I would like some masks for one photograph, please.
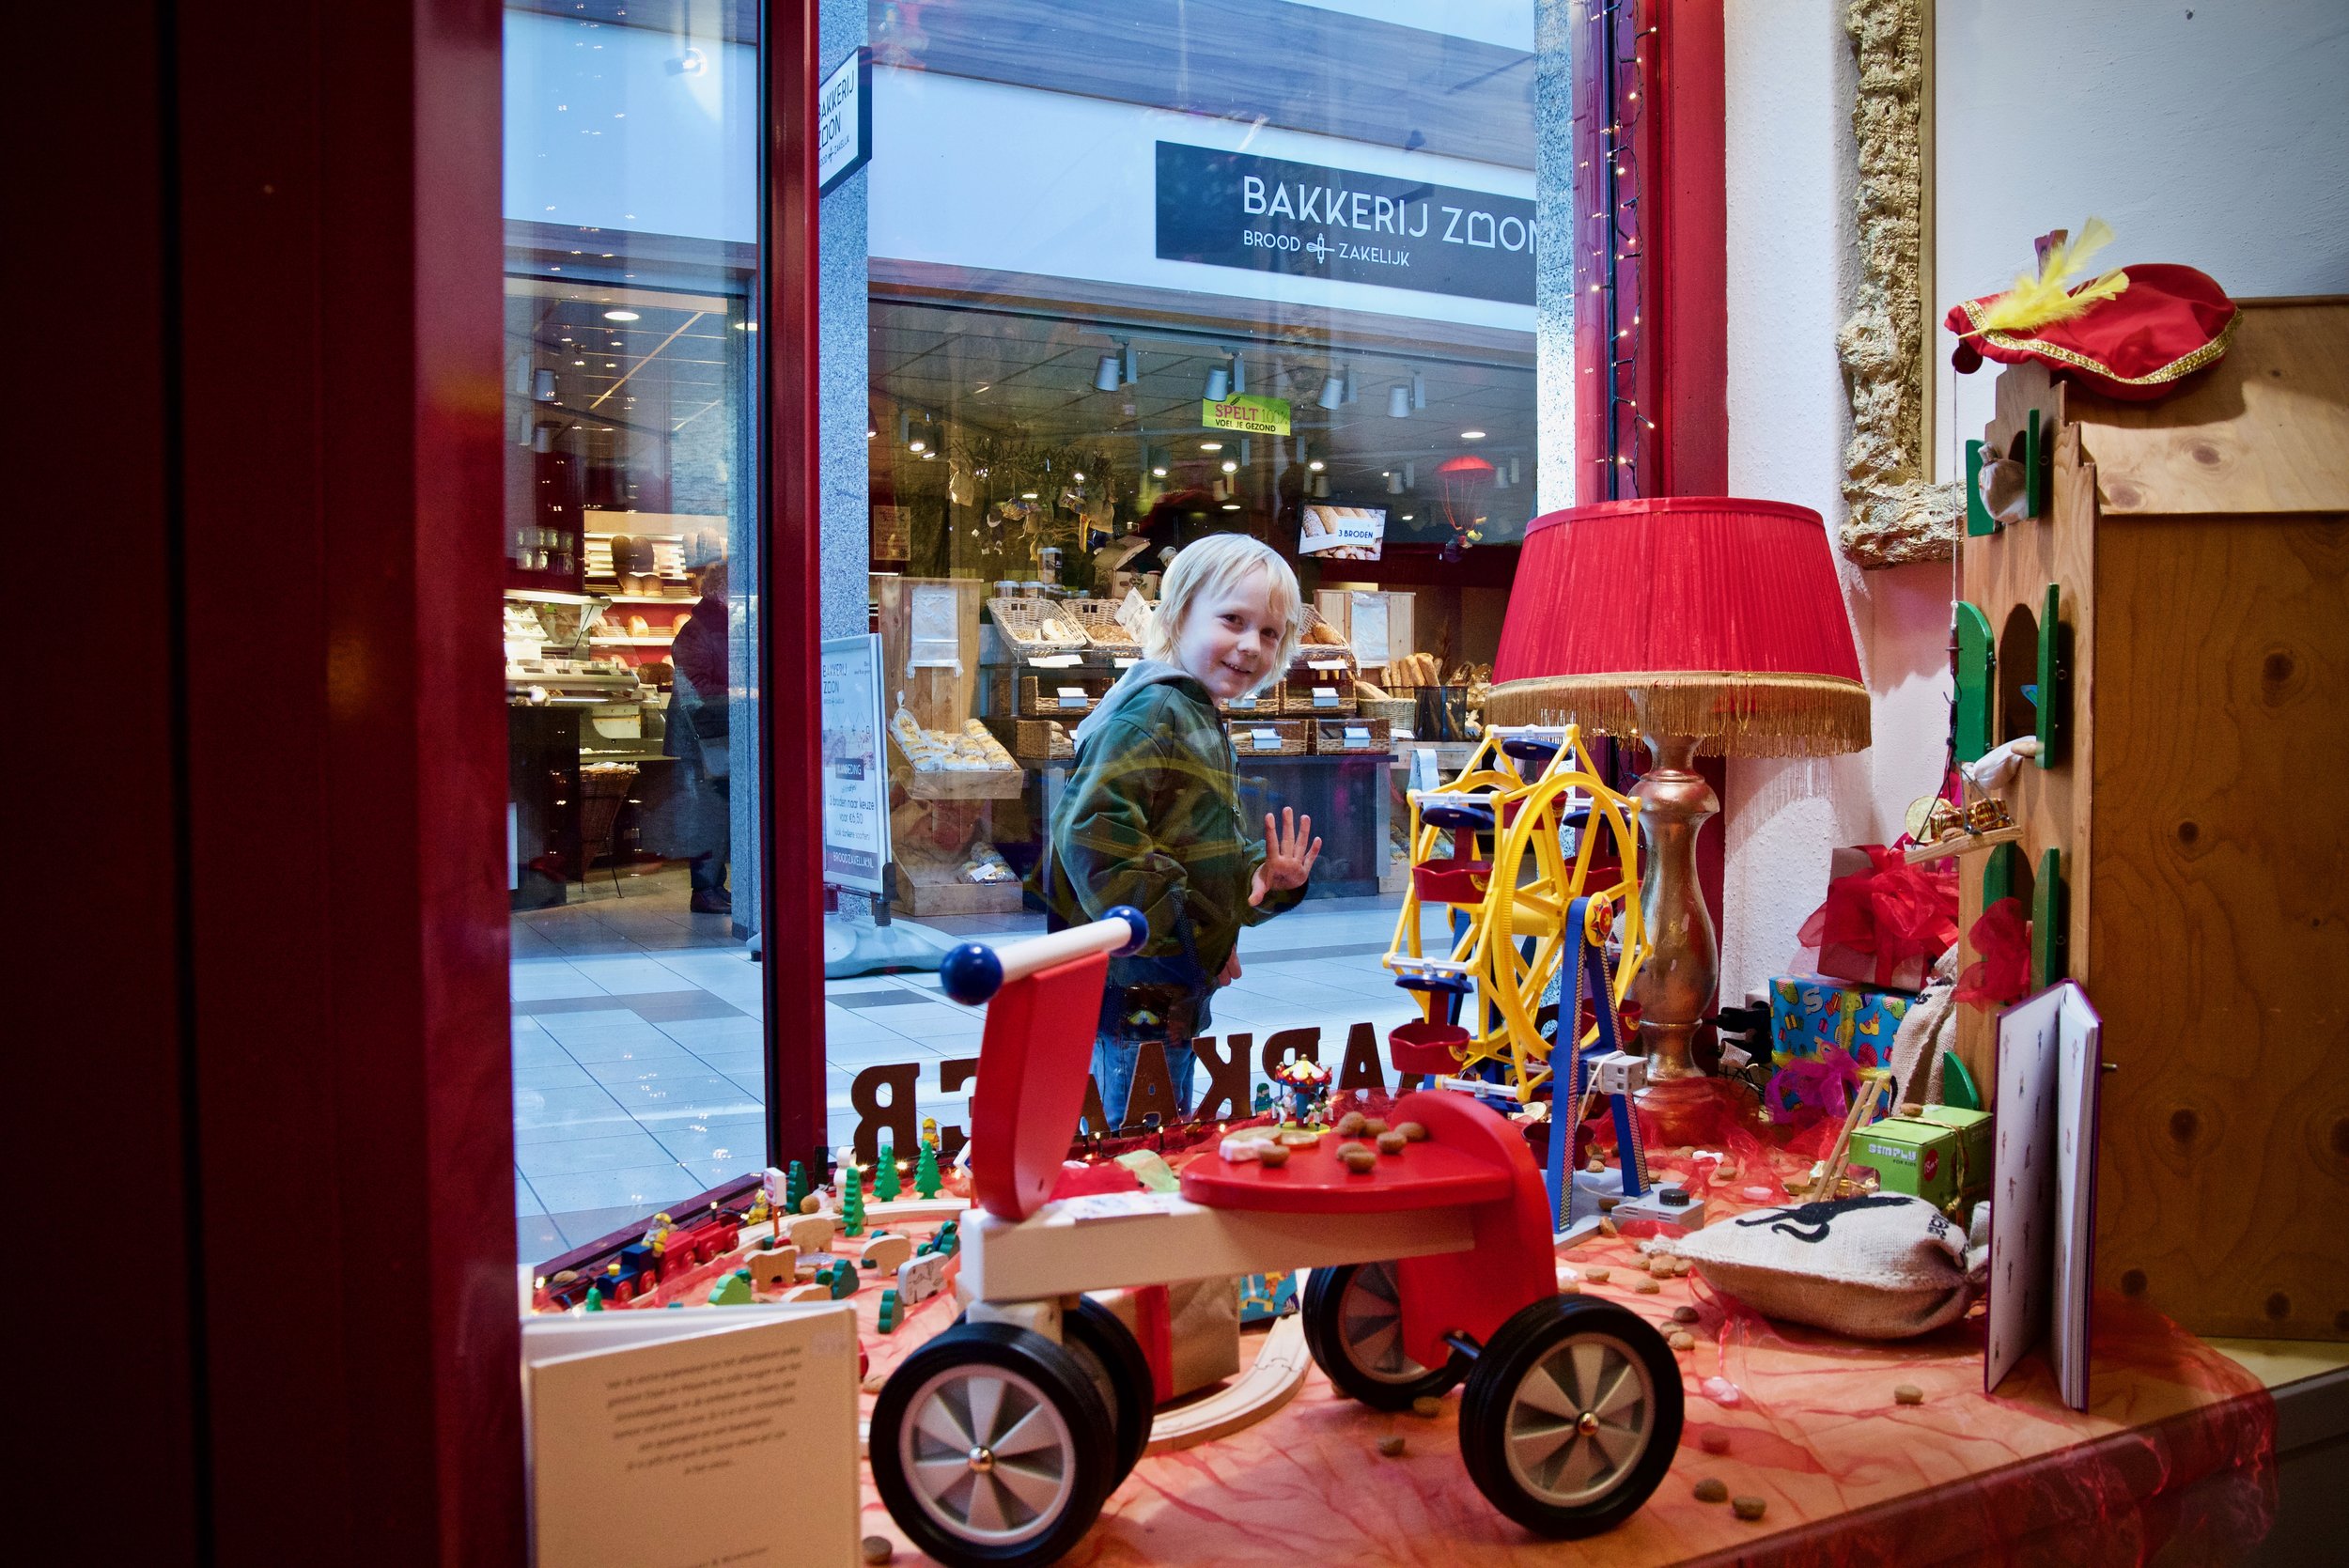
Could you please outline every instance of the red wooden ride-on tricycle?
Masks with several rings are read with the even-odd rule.
[[[966,1223],[961,1274],[972,1299],[964,1319],[903,1359],[881,1390],[870,1424],[869,1454],[877,1485],[894,1518],[920,1548],[948,1565],[1046,1563],[1075,1545],[1146,1447],[1154,1406],[1151,1369],[1131,1332],[1082,1292],[1310,1266],[1303,1324],[1314,1358],[1341,1392],[1382,1410],[1465,1383],[1457,1431],[1469,1474],[1497,1509],[1541,1534],[1577,1537],[1611,1528],[1644,1503],[1670,1467],[1683,1421],[1676,1360],[1653,1327],[1617,1304],[1557,1293],[1549,1209],[1541,1177],[1517,1127],[1464,1094],[1429,1091],[1403,1095],[1392,1113],[1427,1135],[1359,1172],[1339,1160],[1333,1133],[1276,1167],[1205,1154],[1182,1169],[1180,1194],[1128,1193],[1048,1202],[1080,1118],[1107,957],[1147,933],[1140,914],[1120,909],[1109,919],[994,952],[972,944],[949,955],[941,970],[950,995],[989,1006],[972,1111],[975,1212]]]

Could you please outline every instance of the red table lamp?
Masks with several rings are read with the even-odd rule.
[[[1654,953],[1635,985],[1641,1043],[1655,1081],[1694,1077],[1689,1040],[1714,1001],[1719,964],[1715,928],[1700,890],[1693,853],[1698,833],[1720,802],[1691,764],[1698,753],[1758,756],[1817,755],[1859,750],[1870,743],[1870,708],[1823,520],[1814,510],[1780,503],[1708,496],[1609,502],[1546,514],[1529,525],[1495,664],[1486,720],[1501,723],[1579,723],[1584,730],[1646,743],[1655,763],[1635,788],[1647,857],[1641,878],[1642,914]]]

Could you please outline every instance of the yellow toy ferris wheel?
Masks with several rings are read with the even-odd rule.
[[[1620,1007],[1651,948],[1640,917],[1637,800],[1611,788],[1596,772],[1575,726],[1487,726],[1468,763],[1449,784],[1409,793],[1412,876],[1385,966],[1419,998],[1423,1017],[1390,1033],[1391,1060],[1401,1072],[1486,1078],[1506,1086],[1525,1102],[1549,1079],[1551,1044],[1538,1017],[1564,962],[1575,960],[1584,933],[1565,930],[1568,906],[1586,896],[1593,940],[1620,940],[1610,1003]],[[1422,911],[1430,905],[1448,909],[1454,942],[1446,955],[1422,952]],[[1552,1031],[1575,1029],[1575,1019],[1560,1019]]]

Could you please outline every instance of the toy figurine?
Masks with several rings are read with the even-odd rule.
[[[940,1196],[941,1185],[935,1142],[926,1138],[921,1145],[914,1176],[914,1186],[917,1195],[924,1200],[935,1200]]]
[[[675,1228],[675,1223],[670,1214],[664,1211],[654,1216],[650,1226],[642,1238],[645,1244],[657,1258],[665,1253],[669,1235]]]
[[[935,1118],[925,1116],[921,1123],[920,1142],[925,1146],[934,1151],[939,1147],[940,1141],[939,1126]]]
[[[600,1281],[590,1282],[582,1310],[590,1312],[599,1312],[605,1310],[604,1299]]]
[[[1272,1078],[1283,1086],[1290,1102],[1290,1119],[1301,1127],[1320,1126],[1326,1120],[1332,1077],[1330,1070],[1315,1060],[1292,1055],[1272,1070]]]
[[[884,1142],[879,1146],[875,1171],[872,1197],[880,1202],[895,1201],[901,1194],[903,1189],[893,1143]]]

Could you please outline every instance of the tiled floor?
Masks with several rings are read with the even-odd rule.
[[[521,1260],[542,1259],[763,1163],[764,1094],[759,972],[724,917],[689,915],[681,872],[630,879],[621,897],[605,879],[584,902],[514,917],[512,974],[518,1246]],[[1412,1003],[1379,966],[1396,920],[1391,900],[1317,900],[1242,935],[1243,977],[1214,1001],[1216,1032],[1322,1026],[1330,1061],[1347,1025],[1369,1020],[1381,1031],[1413,1015]],[[933,970],[827,982],[828,1138],[838,1144],[853,1136],[849,1086],[856,1070],[873,1063],[940,1061],[976,1054],[984,1014],[944,1000]],[[939,929],[984,939],[1040,930],[1040,915],[931,921]],[[918,1113],[954,1124],[967,1121],[967,1090],[948,1097],[928,1069],[917,1093]]]

